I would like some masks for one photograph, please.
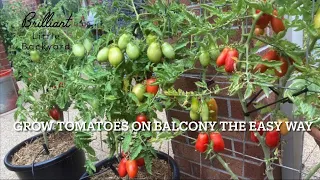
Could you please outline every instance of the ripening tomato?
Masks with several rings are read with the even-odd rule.
[[[155,42],[154,42],[150,44],[147,50],[147,55],[149,60],[154,63],[159,63],[161,61],[162,55],[161,47],[159,43]]]
[[[49,115],[55,120],[60,120],[61,116],[60,118],[61,111],[58,107],[54,107],[49,110]]]
[[[212,121],[217,121],[218,117],[218,106],[215,99],[213,98],[212,98],[208,100],[207,103],[209,110],[209,120]]]
[[[283,20],[279,18],[275,17],[273,17],[278,15],[277,10],[274,10],[273,13],[274,16],[272,16],[271,22],[271,26],[274,32],[277,34],[280,32],[285,30],[285,26]]]
[[[211,132],[210,134],[210,138],[213,143],[213,147],[212,147],[215,152],[220,152],[224,150],[225,146],[224,141],[221,134],[218,132]]]
[[[142,84],[137,84],[133,87],[132,91],[137,97],[139,101],[142,101],[144,98],[144,94],[146,90],[145,86]]]
[[[114,65],[112,66],[117,67],[123,60],[123,55],[121,51],[118,47],[111,47],[109,50],[108,55],[108,59],[111,65]]]
[[[262,29],[266,28],[271,20],[272,16],[268,14],[263,13],[257,21],[256,25],[260,28]],[[256,14],[257,14],[261,12],[260,10],[256,10]]]
[[[126,165],[126,169],[128,174],[130,178],[135,178],[138,172],[138,166],[136,160],[127,160]]]
[[[204,67],[207,67],[210,63],[210,54],[209,53],[204,51],[203,53],[202,51],[199,57],[200,64]]]
[[[167,58],[170,59],[174,59],[175,57],[175,52],[173,48],[169,43],[165,42],[166,43],[163,43],[161,47],[163,55]]]
[[[256,27],[254,31],[255,35],[258,36],[264,35],[264,29],[260,28],[261,27]]]
[[[225,61],[229,50],[231,50],[227,47],[225,48],[224,48],[220,55],[218,57],[216,61],[217,67],[219,67],[225,65]]]
[[[140,51],[139,47],[135,44],[131,42],[127,44],[126,52],[129,58],[133,60],[136,60],[140,55]]]
[[[138,166],[144,166],[145,164],[144,158],[140,158],[136,160]]]
[[[235,71],[236,59],[238,58],[239,54],[237,50],[235,49],[230,49],[228,52],[225,62],[225,71],[229,73],[231,73]]]
[[[35,62],[39,62],[40,60],[40,55],[38,51],[30,51],[30,56],[32,61]]]
[[[84,48],[85,46],[86,52],[90,52],[92,48],[93,44],[92,43],[89,39],[85,39],[83,44]]]
[[[280,65],[281,72],[277,71],[276,69],[274,70],[275,74],[279,77],[281,77],[285,76],[288,70],[289,63],[288,62],[284,57],[280,57],[280,60],[282,63],[281,67]]]
[[[147,45],[149,45],[157,40],[157,36],[153,35],[154,34],[149,34],[146,39],[146,40]]]
[[[275,131],[277,130],[275,128],[274,130],[266,132],[265,142],[268,147],[273,148],[277,146],[280,140],[280,136],[279,132]]]
[[[97,60],[100,62],[106,62],[108,59],[109,48],[105,47],[103,48],[98,52],[97,56]]]
[[[209,138],[207,133],[199,133],[196,141],[195,148],[195,149],[201,153],[204,153],[207,149],[209,142]]]
[[[118,166],[118,173],[120,177],[125,177],[127,174],[126,165],[127,159],[126,158],[122,158]]]
[[[85,53],[85,51],[86,51],[84,46],[81,44],[74,44],[72,48],[72,51],[74,55],[81,58],[84,57]]]
[[[136,121],[140,123],[141,124],[146,123],[148,120],[147,116],[143,114],[141,114],[136,117]]]
[[[118,47],[122,50],[126,48],[128,43],[129,43],[130,39],[130,36],[127,34],[122,34],[119,39],[118,42]]]
[[[151,85],[156,82],[156,79],[155,78],[151,78],[147,80],[146,83],[146,90],[148,93],[156,95],[158,91],[159,87],[159,85]]]
[[[287,135],[289,133],[288,128],[286,124],[287,121],[288,123],[288,118],[284,118],[282,119],[278,119],[278,123],[281,123],[280,127],[280,131],[281,135]]]

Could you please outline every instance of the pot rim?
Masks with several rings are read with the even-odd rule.
[[[40,133],[25,140],[13,147],[6,155],[4,159],[4,163],[7,168],[8,169],[12,171],[26,171],[33,168],[34,170],[39,169],[45,168],[53,165],[60,162],[61,161],[66,157],[72,156],[70,155],[79,149],[76,148],[76,146],[73,146],[72,148],[65,152],[52,158],[41,162],[35,163],[34,164],[32,168],[32,164],[30,165],[14,165],[11,163],[12,159],[12,157],[20,148],[24,146],[26,142],[30,143],[34,141],[40,137],[41,135],[42,137],[42,133]],[[53,131],[51,131],[47,133],[50,134],[55,132]]]
[[[171,168],[173,175],[172,179],[175,180],[181,179],[180,178],[180,174],[179,167],[175,160],[169,155],[161,151],[156,151],[157,156],[159,159],[168,160],[168,163]],[[112,157],[104,159],[96,163],[95,166],[96,168],[108,164],[106,163],[111,164],[109,163],[113,164],[115,162],[113,161],[118,161],[117,157],[116,156],[112,156]],[[86,171],[80,178],[80,180],[85,180],[89,174]]]

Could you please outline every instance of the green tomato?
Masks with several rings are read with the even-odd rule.
[[[193,111],[189,111],[191,112],[189,114],[191,119],[195,121],[198,120],[199,120],[200,116],[199,114]]]
[[[149,34],[146,39],[146,43],[149,45],[157,40],[157,36],[153,35],[154,34]]]
[[[191,104],[191,111],[196,112],[198,112],[199,108],[199,102],[197,98],[196,97],[192,97]]]
[[[209,110],[208,106],[206,102],[203,102],[201,108],[201,112],[200,113],[202,120],[203,122],[204,120],[204,122],[209,120]]]
[[[30,51],[30,56],[32,61],[37,62],[41,61],[40,60],[40,55],[38,51]]]
[[[110,64],[114,66],[115,67],[119,65],[123,60],[123,55],[121,51],[118,47],[111,47],[108,54],[108,57]]]
[[[175,52],[173,48],[169,43],[166,42],[162,44],[161,49],[162,47],[162,52],[166,58],[171,59],[175,58]]]
[[[74,44],[72,48],[73,54],[76,56],[81,58],[84,57],[85,53],[85,47],[81,44]]]
[[[135,44],[131,42],[129,43],[128,44],[126,50],[126,52],[129,58],[133,60],[135,60],[140,56],[140,52],[139,47]]]
[[[154,63],[158,63],[160,62],[162,57],[162,53],[161,48],[159,43],[155,42],[153,42],[153,44],[152,42],[148,48],[147,53],[147,55],[149,60]]]
[[[137,84],[133,87],[132,91],[137,97],[140,102],[144,99],[144,94],[146,90],[146,87],[142,84]]]
[[[126,48],[128,43],[129,43],[130,39],[130,36],[128,34],[124,34],[122,35],[121,35],[118,41],[118,47],[122,50]]]
[[[203,67],[205,67],[209,65],[210,63],[210,56],[208,52],[202,52],[199,57],[200,62]]]
[[[98,52],[97,59],[99,62],[106,62],[108,60],[109,48],[105,47],[103,48]]]
[[[213,60],[215,60],[219,57],[220,53],[219,49],[212,45],[211,47],[210,45],[209,55],[210,53],[210,58]]]
[[[86,50],[86,52],[90,52],[92,48],[93,44],[92,43],[89,39],[85,39],[83,44]]]

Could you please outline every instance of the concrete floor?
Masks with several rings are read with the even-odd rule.
[[[1,160],[3,161],[4,157],[9,150],[17,144],[26,139],[38,133],[30,132],[15,132],[13,129],[14,119],[13,117],[14,113],[14,109],[13,111],[0,115],[0,150]],[[310,169],[318,163],[320,158],[320,150],[312,137],[306,132],[304,138],[303,158],[302,162],[304,163],[304,168],[303,173],[306,173],[310,171]],[[108,150],[106,146],[101,144],[100,137],[100,133],[97,133],[96,136],[97,138],[92,144],[95,149],[97,154],[97,158],[101,160],[108,156]],[[2,161],[0,164],[0,179],[17,179],[17,176],[12,172],[6,169]],[[155,148],[165,152],[169,152],[170,155],[172,155],[172,151],[170,142],[166,142],[161,145],[156,143]],[[72,119],[75,117],[78,112],[75,110],[70,110],[64,114],[65,120]],[[158,113],[159,119],[166,121],[166,117],[164,113]],[[320,170],[316,174],[317,178],[315,179],[320,179]]]

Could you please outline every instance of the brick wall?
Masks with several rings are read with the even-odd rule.
[[[262,148],[257,144],[250,141],[250,132],[222,132],[225,143],[226,150],[221,153],[222,158],[227,162],[234,173],[239,176],[240,179],[265,179],[265,164],[260,160],[264,159]],[[230,179],[230,176],[216,159],[211,160],[205,159],[204,155],[196,151],[195,152],[194,141],[197,138],[198,132],[187,132],[183,135],[177,137],[172,140],[172,147],[175,159],[179,165],[182,179]],[[219,108],[218,119],[224,121],[244,121],[244,117],[239,99],[235,96],[229,96],[226,90],[215,96],[211,96],[216,99]],[[198,89],[194,83],[200,79],[190,78],[190,76],[196,76],[201,73],[197,71],[190,71],[178,79],[174,85],[176,89],[181,89],[185,91],[193,91]],[[210,86],[214,86],[217,84],[222,88],[228,86],[229,84],[228,76],[221,74],[217,74],[214,68],[209,66],[207,72],[208,79],[214,76],[214,81],[215,83]],[[168,119],[170,122],[172,117],[176,118],[182,121],[190,121],[189,112],[183,110],[178,107],[167,112]],[[199,14],[199,7],[196,3],[192,3],[188,0],[181,0],[188,6],[194,8],[194,13]],[[262,97],[262,92],[258,99],[264,102],[271,102],[275,100],[275,96],[271,94],[270,98]],[[281,177],[281,168],[276,166],[274,168],[274,175],[277,180]],[[237,29],[237,33],[239,38],[241,33],[241,29]],[[263,117],[265,121],[269,121],[269,114],[268,116]],[[253,119],[258,114],[251,114]],[[253,109],[253,104],[247,108]],[[238,41],[239,39],[235,38],[230,39]],[[199,61],[196,66],[200,67]],[[236,23],[234,27],[239,27]],[[262,47],[262,49],[267,49],[266,47]]]

